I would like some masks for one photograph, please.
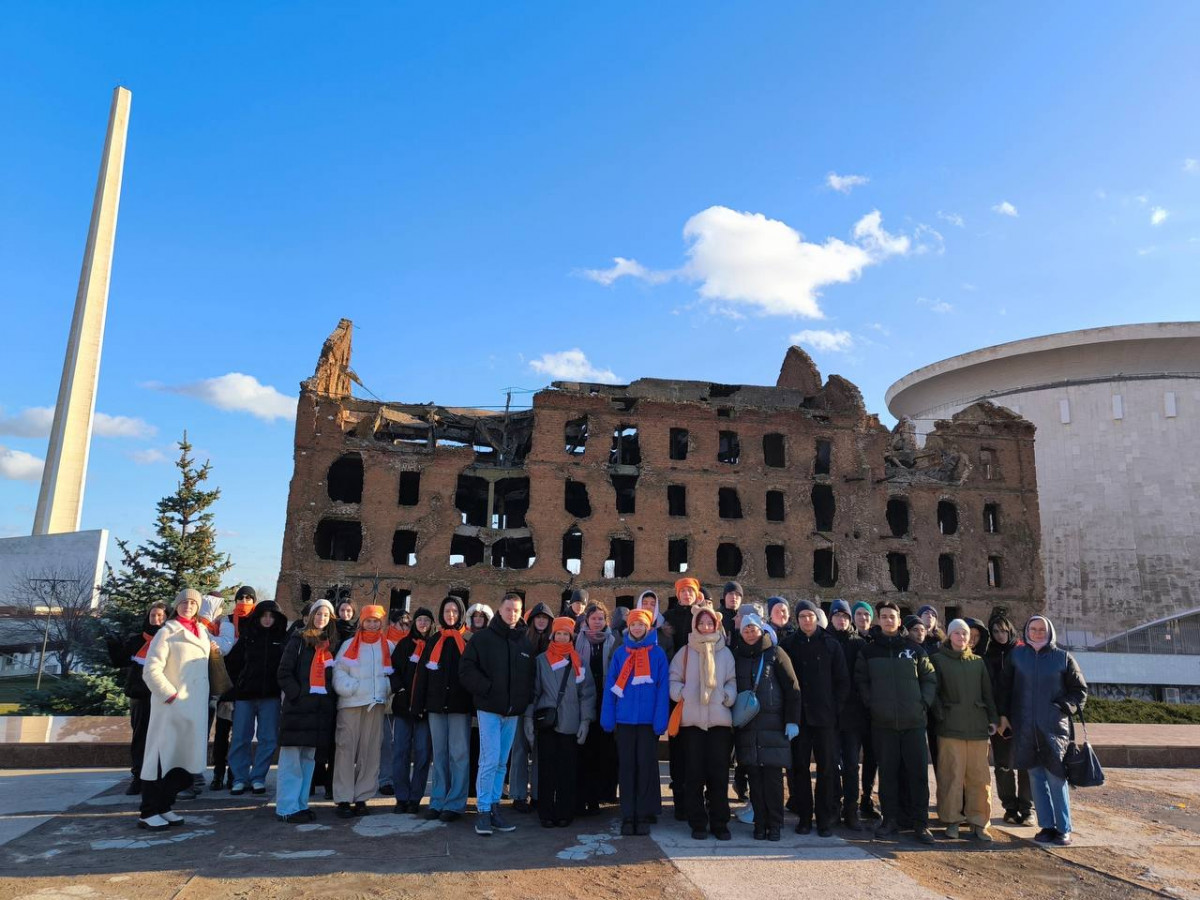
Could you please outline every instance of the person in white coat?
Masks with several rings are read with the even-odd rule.
[[[202,596],[195,589],[184,589],[176,595],[173,605],[173,615],[154,636],[146,652],[143,679],[151,694],[151,710],[141,773],[142,793],[139,827],[155,830],[181,824],[184,819],[172,811],[177,792],[190,788],[196,774],[205,771],[207,754],[210,634],[197,620]]]

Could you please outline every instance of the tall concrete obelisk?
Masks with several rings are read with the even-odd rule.
[[[77,531],[80,523],[105,322],[131,99],[131,92],[119,86],[114,90],[105,142],[70,333],[32,534],[47,534]]]

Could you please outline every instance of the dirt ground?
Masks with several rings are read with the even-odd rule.
[[[651,838],[618,838],[615,814],[580,820],[567,829],[541,829],[535,817],[511,815],[519,830],[485,840],[473,834],[471,816],[450,825],[390,814],[390,800],[376,798],[370,816],[349,822],[336,819],[329,803],[315,803],[318,821],[301,827],[278,823],[264,798],[208,793],[178,808],[189,823],[165,834],[136,830],[134,806],[118,787],[80,804],[0,848],[0,900],[139,900],[221,898],[438,898],[459,896],[487,900],[554,896],[568,900],[624,900],[657,896],[677,900],[698,900],[703,896]],[[927,849],[908,839],[884,842],[842,832],[837,836],[912,879],[933,897],[1005,900],[1180,898],[1200,899],[1200,772],[1193,770],[1109,770],[1109,785],[1073,794],[1076,846],[1044,850],[1028,841],[1035,829],[996,826],[993,846],[942,840]],[[786,843],[779,848],[803,863],[803,847],[790,851]],[[671,820],[670,807],[659,828],[684,828]],[[762,844],[746,847],[743,855],[752,859]],[[797,891],[803,891],[803,867],[797,866]]]

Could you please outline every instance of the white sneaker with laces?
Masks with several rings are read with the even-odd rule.
[[[138,819],[138,827],[151,830],[161,830],[170,827],[170,823],[160,815],[155,815],[150,817],[142,818]]]
[[[166,820],[171,825],[181,825],[185,822],[184,817],[172,811],[167,811],[160,814],[162,818]]]

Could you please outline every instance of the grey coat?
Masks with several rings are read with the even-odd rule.
[[[595,685],[588,666],[585,661],[582,667],[584,679],[577,683],[571,663],[564,667],[572,673],[567,676],[567,684],[558,708],[557,721],[554,729],[558,734],[575,735],[578,731],[582,721],[592,722],[595,717]],[[555,707],[563,675],[564,669],[552,670],[548,656],[544,653],[536,658],[533,699],[526,712],[526,717],[532,720],[536,710]]]

